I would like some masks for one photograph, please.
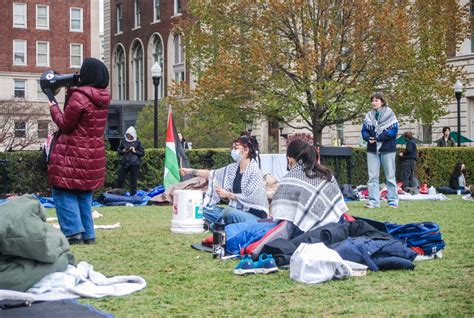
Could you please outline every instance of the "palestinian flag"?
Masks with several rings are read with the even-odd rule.
[[[176,128],[174,124],[171,107],[169,109],[167,124],[167,131],[166,138],[165,155],[164,184],[165,189],[172,185],[181,182],[181,177],[179,173],[179,167],[189,167],[189,161],[179,140]]]

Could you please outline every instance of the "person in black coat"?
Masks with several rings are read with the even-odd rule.
[[[125,139],[121,141],[118,150],[118,154],[122,157],[121,161],[121,165],[119,170],[116,188],[122,188],[126,177],[129,171],[130,173],[130,194],[135,196],[136,192],[138,175],[139,171],[141,162],[141,157],[145,156],[145,151],[140,141],[138,140],[136,131],[134,127],[130,126],[127,130],[125,135]]]
[[[400,152],[399,155],[403,161],[402,163],[401,174],[403,185],[403,190],[407,192],[417,192],[419,184],[415,174],[417,155],[417,146],[414,140],[413,136],[411,132],[408,131],[404,133],[404,138],[406,142],[406,147],[404,152]]]
[[[437,144],[438,147],[455,147],[455,143],[454,139],[450,137],[450,127],[443,127],[442,131],[443,135],[438,141]]]

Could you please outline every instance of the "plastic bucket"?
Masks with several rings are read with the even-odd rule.
[[[196,190],[177,190],[174,192],[173,203],[173,215],[171,225],[171,232],[175,233],[188,234],[201,233],[204,231],[203,224],[203,214],[202,207],[203,195],[202,191]]]

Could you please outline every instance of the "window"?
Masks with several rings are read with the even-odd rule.
[[[75,44],[71,43],[70,46],[70,67],[73,68],[80,68],[83,58],[83,45],[81,44]]]
[[[134,3],[134,10],[135,14],[134,27],[136,28],[140,27],[141,23],[140,18],[140,0],[135,0]]]
[[[49,66],[49,42],[43,42],[39,41],[37,42],[36,43],[36,65],[39,66]]]
[[[118,4],[116,8],[117,20],[117,29],[116,33],[121,33],[123,30],[123,19],[122,4]]]
[[[41,81],[37,80],[37,87],[36,94],[37,94],[36,96],[37,100],[47,100],[47,96],[44,93],[41,88],[40,82]]]
[[[181,14],[182,10],[181,5],[181,0],[174,0],[174,15],[178,15]]]
[[[37,132],[38,138],[46,138],[48,137],[49,129],[49,121],[38,121],[37,126]]]
[[[174,50],[174,62],[173,66],[174,80],[179,83],[185,80],[184,65],[184,55],[183,48],[181,42],[181,35],[177,34],[174,38],[173,42]]]
[[[120,100],[125,100],[125,56],[123,48],[119,46],[116,51],[115,56],[116,77],[117,89],[117,99]]]
[[[26,92],[26,81],[24,80],[16,80],[15,78],[14,83],[14,97],[17,98],[25,98]]]
[[[26,28],[27,26],[27,5],[24,3],[14,3],[13,6],[13,27],[20,28]]]
[[[36,8],[36,28],[39,29],[49,29],[49,6],[43,5],[37,5]]]
[[[141,44],[137,40],[133,46],[132,53],[132,67],[134,86],[134,94],[135,100],[143,100],[143,95],[144,97],[143,90],[143,50]]]
[[[77,32],[82,32],[83,30],[83,19],[82,8],[70,8],[70,31]]]
[[[163,61],[163,47],[162,42],[160,36],[156,35],[155,34],[153,41],[153,54],[152,52],[153,58],[153,64],[157,61],[160,65],[163,73],[164,68]],[[160,78],[158,90],[158,98],[161,98],[164,94],[163,90],[164,88],[162,75]]]
[[[13,64],[16,65],[27,65],[27,56],[26,52],[27,46],[27,42],[23,40],[13,40]]]
[[[22,121],[15,121],[14,123],[15,137],[26,137],[26,122]]]
[[[160,21],[160,0],[154,0],[154,22]]]

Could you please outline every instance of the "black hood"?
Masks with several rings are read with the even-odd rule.
[[[105,64],[101,61],[97,59],[93,58],[86,58],[83,63],[80,70],[80,81],[79,86],[90,86],[98,88],[107,88],[109,81],[109,73]]]

